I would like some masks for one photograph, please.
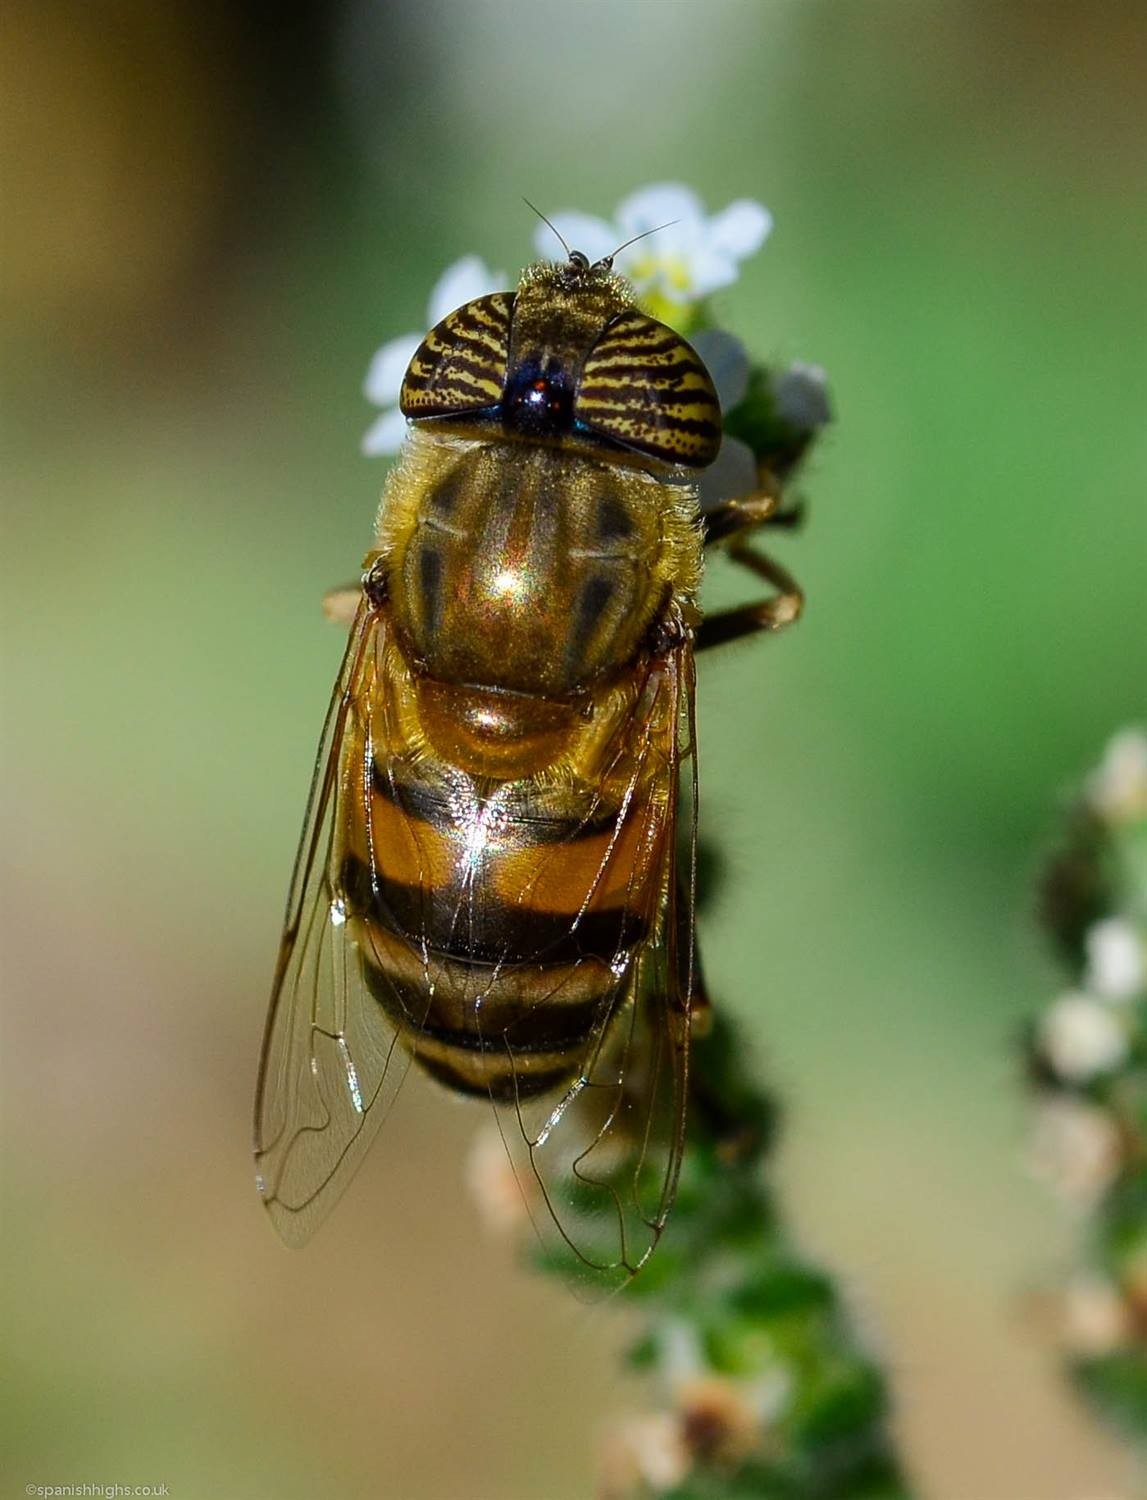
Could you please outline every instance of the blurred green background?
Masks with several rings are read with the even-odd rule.
[[[811,524],[779,547],[810,596],[799,630],[704,662],[699,695],[704,833],[723,848],[727,877],[702,933],[714,993],[741,1019],[788,1110],[780,1186],[806,1249],[841,1272],[893,1375],[906,1460],[933,1500],[1087,1500],[1130,1492],[1127,1461],[1064,1395],[1038,1293],[1066,1263],[1074,1227],[1025,1170],[1027,1111],[1014,1047],[1020,1023],[1055,980],[1031,924],[1032,878],[1059,799],[1109,735],[1147,706],[1147,327],[1145,150],[1147,16],[1142,5],[797,0],[262,3],[11,0],[4,15],[5,337],[4,753],[7,1454],[10,1483],[167,1483],[175,1500],[356,1496],[398,1500],[575,1500],[589,1494],[602,1422],[642,1397],[615,1373],[622,1324],[517,1271],[509,1247],[485,1236],[461,1183],[472,1114],[415,1086],[332,1224],[300,1255],[279,1246],[256,1204],[248,1148],[249,1105],[269,975],[315,740],[341,646],[317,608],[323,589],[354,574],[367,544],[383,467],[357,451],[370,416],[359,386],[376,345],[420,326],[438,271],[471,250],[513,273],[530,256],[535,223],[520,198],[602,214],[642,182],[682,179],[714,208],[753,195],[774,211],[775,235],[719,306],[758,355],[824,363],[839,415],[807,476]],[[742,581],[715,566],[708,602],[743,597]]]

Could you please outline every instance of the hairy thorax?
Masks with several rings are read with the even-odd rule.
[[[411,674],[422,734],[438,756],[472,774],[503,780],[546,774],[590,728],[585,722],[643,650],[655,622],[676,602],[688,612],[701,567],[694,487],[588,453],[494,437],[489,441],[415,430],[383,496],[378,543],[387,560],[389,603]]]
[[[693,486],[668,484],[650,474],[575,452],[501,439],[485,442],[422,433],[384,501],[382,544],[389,554],[389,579],[393,613],[420,671],[437,681],[555,699],[575,698],[632,661],[657,615],[666,608],[673,580],[691,581],[698,568]]]

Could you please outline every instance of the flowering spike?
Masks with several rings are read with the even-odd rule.
[[[1137,728],[1114,735],[1068,816],[1064,841],[1043,880],[1042,915],[1064,958],[1072,988],[1053,1001],[1031,1030],[1028,1061],[1042,1097],[1031,1166],[1066,1198],[1093,1213],[1083,1268],[1070,1279],[1062,1296],[1061,1341],[1075,1383],[1101,1413],[1142,1442],[1147,1442],[1147,1125],[1147,775],[1147,735]]]

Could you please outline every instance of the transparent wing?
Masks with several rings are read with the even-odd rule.
[[[360,763],[371,752],[361,724],[382,653],[385,625],[364,599],[358,610],[326,720],[293,877],[261,1055],[255,1107],[256,1182],[278,1234],[292,1247],[304,1243],[341,1195],[382,1122],[409,1065],[400,1034],[368,992],[341,881],[343,851],[366,817],[359,790],[365,782]]]
[[[628,905],[652,913],[648,938],[633,954],[615,953],[616,989],[603,1002],[578,1072],[558,1096],[529,1097],[526,1089],[508,1101],[494,1100],[501,1130],[544,1253],[586,1284],[610,1286],[623,1283],[643,1265],[659,1239],[673,1201],[684,1142],[694,938],[695,769],[691,773],[687,836],[678,841],[682,764],[695,768],[693,731],[694,672],[691,648],[685,644],[656,666],[619,738],[615,753],[631,766],[614,833],[593,887],[623,888]],[[529,1053],[516,1057],[513,1026],[505,1034],[505,1048],[524,1078],[529,1075]]]
[[[677,868],[676,841],[682,760],[692,754],[693,664],[688,645],[647,665],[644,682],[614,726],[583,824],[552,845],[516,894],[523,911],[508,927],[534,929],[525,909],[548,905],[539,887],[576,893],[559,947],[584,957],[558,964],[541,938],[537,964],[489,961],[467,945],[482,930],[462,920],[496,898],[494,878],[476,877],[446,936],[474,981],[460,1019],[473,1047],[502,1082],[490,1095],[542,1240],[593,1281],[622,1281],[642,1265],[658,1239],[674,1195],[683,1141],[692,963],[692,836],[685,870]],[[390,1107],[413,1055],[432,1073],[444,1003],[433,943],[438,921],[396,942],[395,914],[385,906],[397,875],[411,877],[419,913],[438,910],[442,850],[459,848],[468,869],[472,813],[425,824],[414,807],[379,828],[378,773],[394,793],[403,732],[387,709],[393,652],[383,612],[361,605],[356,617],[325,727],[292,886],[265,1037],[256,1102],[256,1157],[260,1191],[277,1230],[289,1245],[303,1244],[337,1201]],[[538,1036],[560,1037],[580,986],[597,995],[586,1040],[556,1087],[538,1089]],[[513,1004],[494,1035],[483,1028],[495,993],[533,997]],[[603,824],[605,853],[585,859]],[[617,932],[616,947],[601,944],[605,929]],[[518,968],[523,982],[499,986]],[[635,943],[632,916],[645,936]]]

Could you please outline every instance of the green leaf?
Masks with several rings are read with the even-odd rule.
[[[1147,1441],[1147,1352],[1141,1349],[1130,1349],[1098,1358],[1076,1362],[1072,1368],[1073,1378],[1081,1391],[1109,1421],[1140,1442]]]

